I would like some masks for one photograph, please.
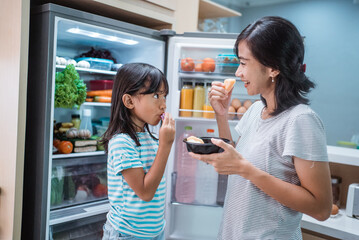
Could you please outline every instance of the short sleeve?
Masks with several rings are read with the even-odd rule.
[[[289,127],[286,133],[285,139],[285,143],[284,147],[283,156],[295,156],[302,159],[316,161],[328,161],[327,149],[326,138],[325,130],[322,122],[318,116],[313,112],[309,113],[301,114],[295,117]]]
[[[140,160],[140,155],[138,150],[137,150],[135,142],[129,137],[119,136],[121,137],[117,137],[111,141],[111,144],[109,148],[111,149],[111,160],[110,164],[112,164],[112,166],[116,174],[118,174],[122,171],[126,169],[135,168],[142,168],[143,166],[141,161]]]

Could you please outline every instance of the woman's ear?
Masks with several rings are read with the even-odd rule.
[[[274,68],[270,69],[270,76],[271,78],[275,78],[279,75],[280,71],[276,69],[272,69]]]
[[[129,109],[133,109],[134,107],[132,96],[128,94],[124,94],[122,97],[123,104]]]

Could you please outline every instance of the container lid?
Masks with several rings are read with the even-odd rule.
[[[78,114],[72,114],[72,116],[71,114],[72,118],[80,118],[80,115]]]
[[[207,133],[214,133],[214,129],[207,129]]]
[[[91,114],[91,109],[84,109],[83,112],[84,117],[85,116],[89,116],[90,118]]]
[[[195,86],[199,85],[200,86],[204,86],[204,83],[202,82],[197,82],[196,81]]]
[[[192,87],[192,82],[184,82],[183,85],[191,85]]]
[[[342,182],[342,178],[338,176],[331,176],[331,183],[334,184],[338,184]]]
[[[190,126],[185,126],[185,130],[192,130],[192,127]]]

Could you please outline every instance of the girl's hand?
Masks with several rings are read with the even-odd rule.
[[[175,122],[174,120],[169,113],[165,113],[165,116],[161,127],[159,131],[159,138],[160,144],[172,145],[173,142],[175,137]]]
[[[224,152],[220,153],[208,154],[195,154],[191,152],[189,153],[191,157],[212,165],[219,174],[229,175],[232,174],[238,174],[244,177],[248,174],[248,167],[252,165],[245,159],[243,157],[232,145],[228,144],[223,141],[219,139],[211,139],[212,143],[224,149]]]
[[[228,113],[229,103],[231,98],[232,90],[229,92],[226,91],[223,83],[218,81],[214,81],[211,88],[208,96],[209,96],[210,103],[217,115],[227,115]]]

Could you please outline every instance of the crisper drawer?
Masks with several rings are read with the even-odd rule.
[[[51,177],[51,210],[87,203],[100,200],[107,198],[107,170],[106,155],[101,155],[99,156],[93,156],[62,159],[54,159]]]
[[[106,221],[106,214],[102,214],[94,216],[64,223],[51,226],[50,231],[50,239],[55,240],[97,240],[102,238],[103,234],[103,226]]]

